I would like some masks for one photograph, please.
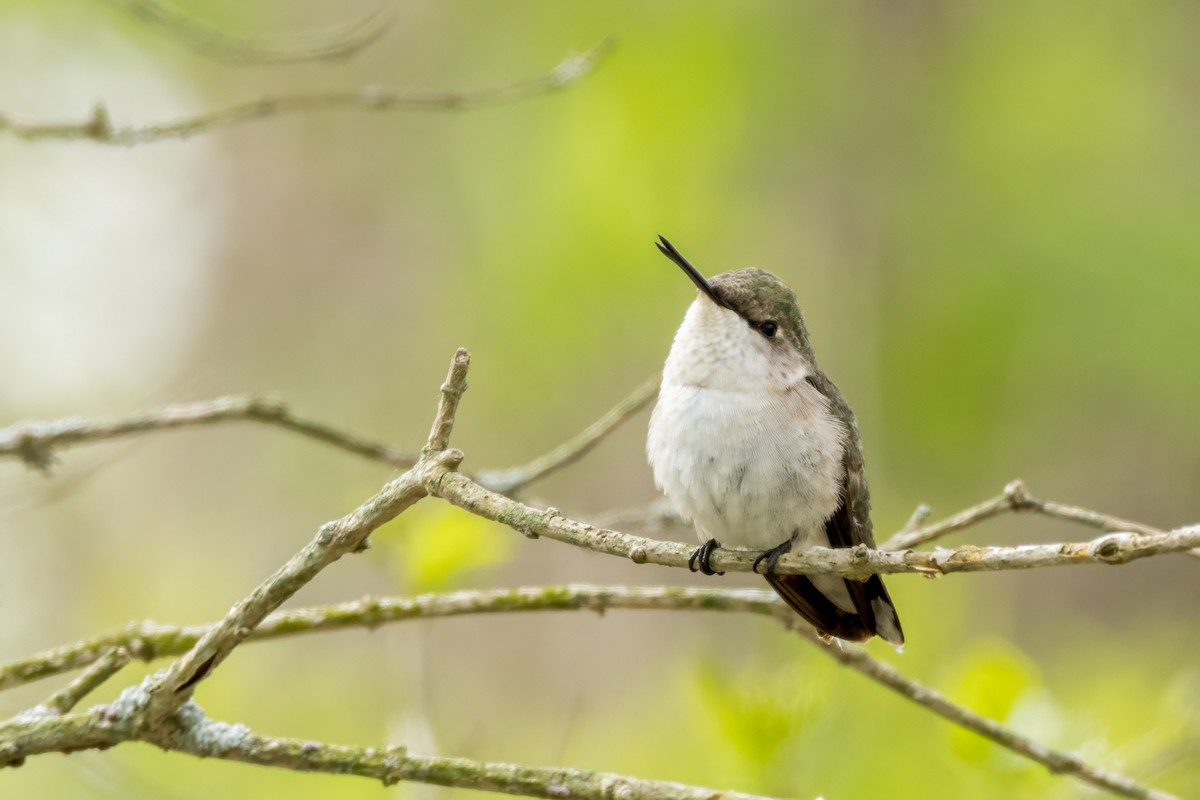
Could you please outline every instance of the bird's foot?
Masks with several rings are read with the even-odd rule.
[[[710,538],[694,551],[689,559],[689,569],[693,572],[699,571],[706,575],[724,575],[724,572],[714,570],[711,566],[710,561],[712,553],[722,545],[714,538]]]
[[[760,563],[766,560],[766,566],[763,574],[770,575],[774,575],[779,558],[792,550],[792,543],[790,538],[780,544],[761,553],[754,561],[752,567],[752,571],[758,572]]]

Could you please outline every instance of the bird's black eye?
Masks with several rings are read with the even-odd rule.
[[[761,333],[768,338],[772,338],[777,334],[778,326],[776,322],[772,320],[768,320],[761,323],[758,328]]]

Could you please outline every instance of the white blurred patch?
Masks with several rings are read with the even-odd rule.
[[[78,141],[23,142],[0,132],[0,375],[0,403],[35,416],[93,409],[98,395],[115,402],[140,401],[149,388],[173,381],[179,356],[190,345],[206,313],[210,270],[220,248],[233,189],[225,161],[211,139],[201,136],[182,142],[143,145],[129,149]],[[164,119],[211,106],[171,64],[155,63],[163,48],[144,51],[114,31],[131,31],[128,20],[113,19],[106,28],[100,15],[85,25],[54,18],[52,24],[11,12],[0,15],[0,107],[20,121],[79,121],[87,118],[96,101],[104,100],[116,125]]]

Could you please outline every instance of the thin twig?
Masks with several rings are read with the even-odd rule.
[[[324,29],[275,35],[265,38],[253,38],[237,36],[224,32],[154,0],[106,0],[112,5],[162,29],[187,47],[208,57],[235,65],[262,65],[317,61],[345,58],[358,52],[379,38],[391,25],[393,16],[389,5],[381,3],[366,16]]]
[[[0,457],[19,458],[29,467],[48,472],[58,460],[57,452],[76,446],[119,439],[144,433],[237,421],[248,421],[289,430],[365,458],[401,469],[408,469],[417,463],[417,455],[297,415],[281,399],[253,396],[227,396],[208,401],[171,405],[118,419],[94,421],[73,417],[58,420],[21,422],[0,430]],[[623,421],[653,399],[657,385],[656,378],[647,382],[566,443],[520,467],[478,473],[476,481],[490,490],[511,494],[581,458]]]
[[[914,510],[905,524],[897,534],[906,534],[917,529],[926,522],[932,513],[932,509],[927,505],[921,502]],[[884,546],[882,549],[889,549]]]
[[[651,402],[657,395],[661,376],[655,375],[645,381],[628,396],[600,418],[578,434],[547,453],[523,465],[514,468],[481,472],[476,477],[476,481],[492,490],[502,494],[511,495],[556,470],[573,463],[584,456],[601,440],[628,418]]]
[[[440,399],[427,443],[421,454],[426,457],[442,452],[448,447],[458,405],[467,387],[466,377],[470,362],[470,355],[466,349],[460,347],[455,354],[445,381],[440,388]]]
[[[1104,531],[1129,531],[1145,535],[1156,535],[1165,531],[1155,527],[1071,505],[1041,500],[1027,495],[1024,505],[1013,510],[1022,511],[1035,511],[1043,515],[1080,523]]]
[[[894,668],[871,657],[862,647],[826,642],[782,604],[774,593],[765,590],[567,585],[422,595],[409,598],[368,598],[350,603],[273,613],[250,637],[255,640],[352,627],[373,628],[384,623],[415,619],[481,614],[562,610],[588,610],[602,614],[611,609],[696,610],[750,613],[772,617],[793,629],[841,663],[949,720],[1059,774],[1069,774],[1084,782],[1122,796],[1155,800],[1167,800],[1171,796],[1143,786],[1130,778],[1093,767],[1075,755],[1054,750],[956,704],[934,690],[902,675]],[[148,624],[130,627],[108,638],[109,646],[137,646],[136,656],[149,659],[177,653],[215,626],[175,628]],[[53,651],[41,664],[60,664],[70,660],[68,653],[84,656],[95,652],[96,640]],[[0,669],[0,678],[19,672],[33,674],[32,660]],[[7,740],[0,725],[0,746]]]
[[[129,652],[122,647],[116,646],[109,650],[78,677],[61,690],[52,695],[44,704],[58,714],[64,714],[69,712],[88,694],[93,691],[128,664],[131,658]]]
[[[1003,493],[945,519],[914,530],[903,529],[880,545],[881,550],[907,550],[1001,514],[1012,512],[1032,512],[1083,524],[1108,532],[1127,531],[1150,536],[1163,534],[1162,530],[1131,521],[1074,506],[1039,499],[1028,492],[1022,481],[1016,479],[1006,486]]]
[[[23,140],[86,140],[109,145],[129,146],[162,140],[186,138],[224,126],[230,126],[271,117],[330,110],[351,109],[370,111],[461,111],[514,102],[558,90],[590,73],[613,48],[613,40],[607,39],[591,51],[565,59],[547,75],[496,87],[466,92],[448,92],[392,91],[376,87],[355,91],[332,91],[266,96],[257,100],[156,124],[122,127],[114,125],[106,106],[97,104],[89,120],[59,123],[21,122],[0,113],[0,128]]]
[[[47,422],[23,422],[0,430],[0,457],[17,457],[31,467],[47,471],[56,463],[56,451],[77,445],[122,438],[141,433],[234,421],[251,421],[292,431],[366,458],[400,468],[409,468],[417,462],[415,456],[315,421],[299,417],[283,402],[277,399],[251,396],[218,397],[210,401],[172,405],[120,419],[91,421],[76,417]]]
[[[1008,485],[1003,493],[937,522],[907,531],[903,529],[880,544],[879,550],[907,550],[945,535],[971,526],[997,515],[1013,510],[1013,496],[1018,493],[1009,490],[1021,486],[1018,480]]]

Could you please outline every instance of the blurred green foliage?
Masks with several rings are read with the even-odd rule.
[[[417,504],[375,535],[376,549],[388,568],[394,570],[397,590],[412,593],[444,591],[460,588],[466,580],[480,571],[504,563],[511,557],[513,540],[507,531],[493,523],[446,504]]]
[[[956,699],[981,714],[998,721],[1008,722],[1018,701],[1030,694],[1030,690],[1036,683],[1036,668],[1005,641],[977,642],[971,650],[961,655],[959,667],[961,674],[951,693]],[[982,738],[962,730],[953,730],[952,735],[952,747],[955,753],[966,760],[981,764],[994,754],[995,746]]]
[[[1036,493],[1165,527],[1196,522],[1200,474],[1199,375],[1200,209],[1198,7],[1187,3],[1069,0],[747,3],[402,2],[392,31],[372,49],[342,63],[259,69],[214,65],[109,3],[1,1],[0,111],[34,119],[81,119],[102,98],[118,123],[145,123],[278,92],[355,87],[478,88],[535,74],[614,33],[619,49],[596,74],[562,92],[517,105],[449,114],[329,113],[260,122],[191,140],[122,150],[0,139],[0,421],[102,414],[237,391],[274,391],[308,414],[406,446],[420,446],[452,348],[469,345],[475,361],[454,434],[470,469],[517,464],[576,432],[658,368],[692,291],[651,247],[663,232],[708,273],[746,264],[771,268],[796,288],[823,365],[858,411],[880,532],[894,531],[919,501],[950,514],[1022,476]],[[197,695],[210,714],[271,733],[537,764],[558,763],[801,798],[1095,797],[941,721],[759,621],[698,614],[612,614],[604,619],[568,614],[417,623],[242,648]],[[215,619],[306,541],[318,524],[350,509],[388,478],[388,471],[273,431],[231,425],[70,452],[53,481],[0,464],[0,659],[6,660],[145,617],[183,623]],[[1034,737],[1186,796],[1200,796],[1200,591],[1194,560],[1161,558],[1119,568],[889,580],[910,640],[905,655],[877,652],[909,674]],[[532,542],[443,506],[422,503],[376,537],[372,554],[334,564],[296,602],[334,602],[369,594],[584,580],[651,583],[700,580]],[[462,794],[204,762],[133,746],[32,761],[0,776],[0,795],[58,797],[426,797]],[[626,426],[580,464],[532,488],[530,497],[580,517],[654,497],[642,454],[643,420]],[[370,4],[182,2],[173,5],[238,35],[326,26]],[[1083,538],[1092,532],[1011,516],[961,535],[976,544]],[[51,689],[41,685],[0,695],[0,710],[14,713]],[[195,270],[181,291],[160,279]]]

